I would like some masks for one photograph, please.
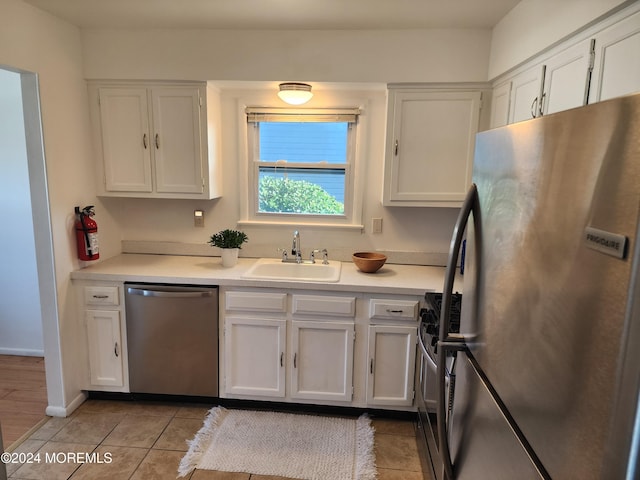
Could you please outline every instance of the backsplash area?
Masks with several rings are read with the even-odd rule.
[[[174,255],[197,256],[220,256],[220,249],[204,244],[173,242],[129,240],[122,240],[122,253]],[[447,252],[418,252],[383,250],[376,250],[388,256],[387,263],[394,264],[446,266]],[[240,251],[240,257],[251,258],[276,258],[280,255],[273,245],[259,244],[252,243],[243,247]],[[351,261],[351,257],[354,252],[353,248],[341,247],[329,249],[329,259],[347,262]],[[303,255],[307,257],[308,252],[303,251]]]

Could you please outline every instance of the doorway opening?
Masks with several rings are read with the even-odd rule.
[[[1,242],[10,240],[18,245],[11,246],[0,243],[2,251],[11,250],[13,255],[2,259],[7,274],[0,280],[19,285],[12,287],[10,302],[1,302],[8,307],[0,313],[0,338],[9,339],[8,344],[0,343],[0,354],[20,356],[44,357],[46,384],[56,384],[53,380],[57,377],[56,373],[60,368],[58,338],[58,313],[51,223],[37,74],[0,65],[0,99],[3,105],[0,114],[0,155],[3,181],[12,182],[1,188],[3,218],[7,217],[9,221]],[[49,394],[45,387],[45,403]],[[0,419],[5,430],[5,419]],[[12,412],[10,417],[15,417],[17,412]]]

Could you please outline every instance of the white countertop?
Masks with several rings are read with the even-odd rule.
[[[421,295],[428,291],[442,292],[445,267],[386,264],[376,273],[370,274],[360,272],[352,262],[343,262],[339,282],[308,282],[277,280],[258,280],[241,277],[257,259],[249,258],[240,258],[237,265],[231,268],[222,267],[220,257],[207,257],[137,254],[122,254],[73,272],[70,277],[75,280],[130,282],[170,283],[204,285],[257,287],[308,289],[330,291],[347,291],[394,294]],[[458,276],[455,283],[455,291],[462,291],[462,277]]]

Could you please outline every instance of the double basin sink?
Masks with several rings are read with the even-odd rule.
[[[341,271],[341,262],[335,261],[329,261],[327,265],[318,260],[314,263],[303,262],[305,263],[283,262],[279,259],[267,258],[262,258],[257,261],[247,272],[242,275],[246,278],[299,281],[322,282],[336,282],[339,280]]]

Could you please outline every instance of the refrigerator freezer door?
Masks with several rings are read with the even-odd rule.
[[[616,397],[619,360],[629,305],[629,290],[640,203],[640,94],[552,115],[478,134],[473,178],[478,188],[481,215],[480,248],[467,244],[468,255],[476,255],[480,266],[477,272],[465,272],[462,329],[471,352],[553,479],[600,479]],[[585,236],[594,229],[628,239],[628,250],[621,259],[590,247]],[[626,453],[621,451],[619,461],[624,462]]]
[[[460,352],[461,361],[457,365],[457,377],[459,381],[454,402],[454,416],[452,420],[451,439],[451,451],[454,464],[454,479],[459,480],[537,480],[545,478],[538,470],[516,437],[487,389],[476,373],[468,357]]]

